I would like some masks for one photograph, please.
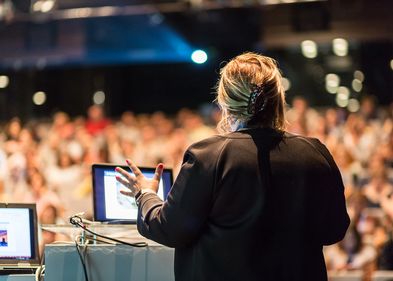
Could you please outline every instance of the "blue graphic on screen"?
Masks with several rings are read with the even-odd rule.
[[[0,208],[0,259],[9,259],[26,260],[32,258],[34,250],[32,228],[31,215],[28,208]]]

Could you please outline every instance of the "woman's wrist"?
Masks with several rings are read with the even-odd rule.
[[[139,189],[139,191],[134,195],[136,196],[134,196],[137,203],[138,203],[139,199],[143,194],[148,193],[152,193],[156,194],[156,192],[154,190],[147,188],[143,189]]]

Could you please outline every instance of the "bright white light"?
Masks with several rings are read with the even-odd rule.
[[[356,79],[355,78],[352,82],[352,87],[354,91],[359,92],[362,90],[363,86],[362,82],[360,80]]]
[[[358,70],[357,69],[354,73],[354,78],[360,81],[361,82],[363,82],[365,78],[365,77],[362,71]]]
[[[41,105],[45,103],[46,99],[46,94],[44,92],[40,91],[36,92],[33,96],[33,103],[36,105]]]
[[[393,58],[390,62],[390,66],[393,71]]]
[[[340,82],[340,79],[338,75],[336,74],[330,73],[325,76],[325,87],[327,91],[328,92],[332,94],[338,93],[337,92]]]
[[[340,79],[338,75],[336,74],[330,73],[325,76],[325,80],[328,85],[329,83],[329,87],[330,86],[338,87],[340,82]]]
[[[93,100],[94,104],[95,104],[99,105],[104,103],[105,101],[105,93],[102,91],[98,91],[96,92],[95,92],[93,96]]]
[[[33,4],[32,8],[34,12],[40,12],[44,13],[48,12],[52,10],[55,4],[55,0],[38,0]]]
[[[333,51],[335,55],[340,56],[346,56],[348,53],[348,41],[342,38],[335,38],[337,39],[333,39]]]
[[[327,85],[325,85],[325,88],[328,93],[332,94],[336,94],[338,89],[338,87],[334,87]]]
[[[43,2],[41,8],[41,12],[45,13],[48,12],[53,9],[55,2],[54,0],[47,0]]]
[[[336,104],[340,107],[346,107],[348,105],[349,101],[348,102],[348,97],[347,95],[338,93],[336,96]]]
[[[348,111],[353,112],[357,112],[360,108],[360,104],[358,100],[353,98],[352,98],[350,99],[349,99],[347,107],[348,109]]]
[[[284,91],[288,91],[291,87],[291,83],[289,79],[285,77],[282,77],[282,83],[284,90]]]
[[[340,86],[337,91],[337,95],[344,96],[348,99],[349,95],[350,95],[350,91],[347,87],[341,86]]]
[[[39,0],[37,1],[33,4],[33,8],[32,6],[34,12],[38,12],[41,11],[43,3],[43,1]]]
[[[314,41],[310,40],[306,40],[301,42],[301,46],[302,54],[307,58],[315,58],[317,55],[318,54],[317,45]]]
[[[9,83],[9,79],[8,76],[2,75],[0,77],[0,88],[5,88],[7,87]]]
[[[191,58],[194,63],[201,64],[205,63],[207,61],[208,57],[206,52],[202,50],[196,50],[192,53]]]

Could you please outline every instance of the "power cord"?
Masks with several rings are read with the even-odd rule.
[[[123,241],[97,233],[87,228],[87,227],[83,222],[83,218],[78,215],[73,215],[75,216],[71,216],[69,220],[72,225],[82,228],[85,231],[95,236],[105,239],[121,244],[127,245],[133,247],[146,247],[148,246],[146,242],[129,243],[124,241]]]
[[[80,247],[82,246],[77,241],[81,241],[82,235],[75,237],[75,244],[83,269],[84,273],[85,281],[89,281],[86,263],[84,256],[86,252],[86,247],[90,240],[101,242],[109,244],[113,244],[106,241],[95,238],[98,237],[118,243],[126,245],[133,247],[147,247],[147,242],[130,243],[123,241],[97,233],[91,230],[85,225],[82,217],[78,213],[77,215],[71,216],[69,220],[71,224],[82,229],[93,236],[88,236],[90,237],[84,236],[85,240],[86,239],[83,245],[84,249],[83,250],[83,256]],[[35,281],[40,281],[39,279]]]
[[[77,252],[79,256],[80,260],[82,264],[85,280],[85,281],[89,281],[88,277],[86,264],[85,260],[82,256],[82,254],[80,248],[79,249],[80,245],[78,244],[78,240],[76,237],[75,242],[75,244]],[[85,254],[86,245],[88,244],[85,244],[84,247],[84,252]],[[87,240],[86,242],[88,242]]]

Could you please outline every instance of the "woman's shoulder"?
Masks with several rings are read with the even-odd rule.
[[[291,133],[287,132],[285,132],[284,135],[284,139],[288,142],[294,142],[308,146],[309,146],[319,151],[324,150],[322,151],[327,151],[327,149],[326,147],[318,138],[305,136]]]
[[[206,151],[207,152],[212,151],[210,152],[214,151],[220,147],[222,147],[227,142],[227,138],[226,138],[222,135],[217,134],[196,142],[192,144],[188,147],[187,151],[194,152],[202,152]]]

